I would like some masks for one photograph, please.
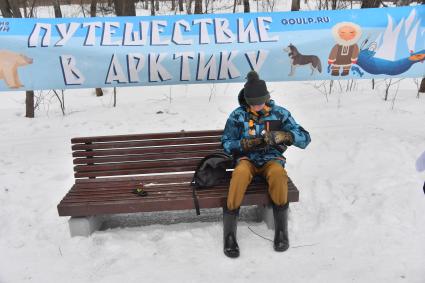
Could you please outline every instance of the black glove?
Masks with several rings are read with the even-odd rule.
[[[243,151],[246,152],[254,149],[261,146],[262,145],[264,145],[264,139],[262,138],[255,138],[247,139],[249,138],[245,138],[241,139],[240,143]]]
[[[292,145],[293,141],[293,136],[290,132],[280,131],[265,131],[263,137],[264,135],[264,140],[266,144],[273,146],[277,145],[281,145],[283,144],[288,146]]]

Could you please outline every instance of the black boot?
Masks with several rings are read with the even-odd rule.
[[[285,203],[287,204],[279,206],[273,204],[273,212],[274,218],[275,228],[274,247],[275,251],[281,252],[285,251],[289,248],[288,229],[288,211],[289,203]]]
[[[239,247],[237,243],[236,237],[237,223],[237,218],[239,213],[239,209],[231,210],[226,209],[228,208],[223,208],[223,232],[224,238],[223,240],[224,244],[224,252],[227,257],[234,258],[239,257]]]

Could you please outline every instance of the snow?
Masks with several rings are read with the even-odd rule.
[[[277,103],[288,108],[298,122],[310,131],[313,141],[306,150],[291,148],[287,153],[289,174],[300,189],[300,202],[291,204],[289,230],[292,248],[284,253],[275,253],[270,242],[255,235],[250,229],[271,240],[274,231],[248,217],[239,222],[238,237],[242,256],[235,260],[226,258],[222,251],[222,227],[220,210],[212,211],[205,221],[198,221],[194,212],[166,213],[174,219],[155,222],[145,215],[118,217],[109,229],[97,232],[88,238],[78,237],[70,238],[66,218],[57,216],[56,206],[73,183],[70,139],[76,136],[214,129],[222,128],[228,115],[237,105],[237,94],[242,84],[193,85],[187,86],[131,88],[119,88],[117,108],[112,107],[112,90],[99,99],[91,90],[70,90],[65,92],[67,116],[62,116],[58,102],[53,99],[47,104],[48,96],[33,120],[24,117],[24,93],[14,92],[0,94],[0,149],[0,251],[0,282],[118,282],[281,282],[287,280],[294,282],[425,282],[425,246],[423,239],[425,228],[423,217],[425,210],[421,176],[415,171],[415,162],[425,148],[424,115],[425,97],[417,99],[415,86],[411,80],[402,80],[397,93],[394,87],[387,102],[383,101],[383,81],[378,82],[378,90],[370,90],[370,81],[358,81],[356,92],[334,92],[326,97],[315,89],[312,83],[301,82],[268,84]]]
[[[87,238],[69,236],[67,218],[58,216],[56,206],[74,183],[70,139],[77,136],[123,134],[188,130],[222,129],[228,115],[237,105],[237,94],[243,84],[224,84],[118,88],[118,107],[113,107],[112,90],[108,89],[104,97],[95,97],[93,90],[65,90],[66,115],[62,116],[57,100],[51,93],[43,92],[35,119],[24,118],[25,94],[21,92],[0,92],[0,282],[181,282],[425,282],[425,242],[423,178],[415,169],[415,161],[425,149],[424,117],[425,113],[425,97],[416,98],[417,90],[412,80],[406,79],[392,89],[388,101],[383,101],[384,81],[378,80],[376,90],[371,90],[370,81],[357,81],[355,92],[344,92],[347,81],[335,82],[333,93],[325,96],[313,87],[320,82],[267,83],[273,98],[279,104],[289,109],[297,121],[311,133],[312,142],[306,150],[289,148],[287,170],[300,190],[300,201],[290,205],[289,233],[291,248],[285,253],[274,253],[272,243],[252,233],[271,239],[274,233],[263,224],[253,221],[249,208],[245,208],[237,229],[241,255],[238,259],[225,258],[222,249],[221,210],[203,211],[200,219],[193,211],[153,214],[117,215],[109,219],[108,227]],[[68,16],[82,13],[76,9],[63,12]],[[290,10],[287,7],[276,7],[276,11]],[[38,11],[40,16],[46,13],[47,9]],[[255,10],[257,2],[250,5]]]

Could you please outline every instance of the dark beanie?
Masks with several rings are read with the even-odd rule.
[[[260,80],[258,73],[252,70],[248,73],[246,77],[247,81],[244,86],[244,95],[246,102],[250,105],[259,105],[263,104],[269,100],[270,98],[269,92],[268,92],[266,84],[264,80]]]

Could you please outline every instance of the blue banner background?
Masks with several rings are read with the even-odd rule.
[[[251,61],[255,61],[259,51],[266,57],[262,65],[256,68],[262,78],[267,81],[308,80],[320,80],[354,78],[421,77],[425,76],[425,25],[425,5],[410,7],[325,11],[258,13],[139,17],[91,18],[35,19],[0,19],[0,26],[0,90],[87,88],[92,87],[228,82],[243,82],[245,75],[252,67],[246,54],[251,53]],[[361,35],[355,43],[361,50],[353,63],[345,64],[349,71],[346,76],[342,76],[343,69],[342,64],[337,75],[332,73],[333,67],[329,67],[330,53],[336,42],[332,32],[333,26],[343,22],[360,26]],[[181,27],[181,34],[184,40],[193,40],[192,44],[184,45],[171,42],[166,45],[151,45],[153,21],[165,21],[167,26],[158,26],[162,30],[156,33],[161,41],[169,41],[173,34],[174,22],[184,20],[190,25],[190,32]],[[137,46],[122,46],[125,23],[133,23],[133,31],[139,31],[139,24],[142,20],[148,24],[149,30],[146,44]],[[263,41],[253,42],[238,42],[238,19],[243,20],[245,29],[251,19],[255,30],[253,36],[263,33]],[[217,31],[214,23],[206,26],[210,43],[200,44],[200,24],[193,24],[193,20],[206,18],[213,20],[222,19],[229,22],[229,27],[224,26]],[[203,53],[206,61],[201,66],[205,65],[210,57],[214,55],[216,71],[214,76],[214,68],[209,70],[212,78],[197,79],[198,61],[198,53]],[[38,40],[30,44],[30,37],[36,35],[35,27],[41,24],[51,24],[51,38],[49,46],[43,48],[42,43],[44,32],[40,32]],[[63,23],[68,30],[71,22],[79,25],[72,37],[62,46],[54,46],[62,38],[56,25]],[[119,28],[112,28],[111,42],[120,41],[118,46],[105,46],[100,43],[108,22],[119,22]],[[100,22],[103,26],[95,29],[95,42],[93,46],[84,46],[88,30],[83,23]],[[127,55],[137,53],[143,56],[142,60],[135,59],[133,69],[143,61],[143,66],[130,76]],[[192,52],[195,58],[187,58],[187,70],[183,73],[181,57],[175,59],[174,54],[181,52]],[[225,56],[221,58],[221,51],[233,55],[227,69],[221,67],[225,66]],[[163,60],[156,65],[153,63],[159,53],[166,53]],[[229,43],[218,43],[214,42],[220,32],[224,41],[232,41]],[[235,37],[230,39],[225,32],[231,32]],[[297,49],[298,53],[289,48],[290,44]],[[261,19],[265,20],[261,29]],[[64,56],[72,56],[71,61]],[[188,77],[182,81],[182,75]]]

